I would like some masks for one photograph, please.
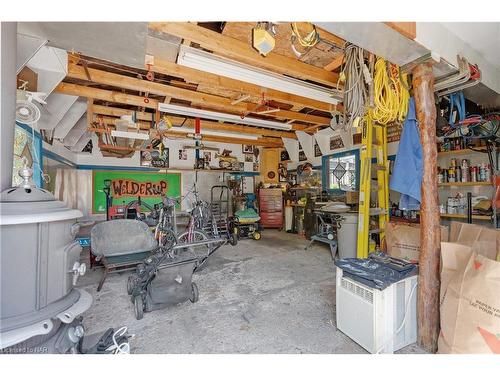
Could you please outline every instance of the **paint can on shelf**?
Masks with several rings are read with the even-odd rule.
[[[469,161],[466,159],[462,159],[461,168],[462,174],[461,178],[461,182],[469,182],[470,180],[469,165]]]

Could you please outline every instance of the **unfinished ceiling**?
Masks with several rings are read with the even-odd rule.
[[[311,134],[330,125],[332,113],[343,109],[341,104],[331,100],[335,89],[339,87],[339,70],[342,64],[345,41],[336,35],[344,36],[349,31],[344,24],[318,24],[319,42],[310,49],[293,44],[291,23],[276,23],[275,48],[265,58],[252,48],[252,30],[257,23],[235,22],[187,23],[177,22],[154,22],[148,23],[20,23],[19,33],[48,39],[48,45],[65,49],[69,53],[67,73],[63,81],[55,88],[54,93],[79,97],[79,110],[74,122],[79,124],[78,132],[71,132],[72,127],[66,123],[59,127],[58,137],[69,139],[66,135],[71,134],[71,149],[85,142],[77,140],[76,135],[88,139],[89,135],[84,131],[81,119],[85,108],[88,130],[99,135],[101,149],[107,148],[107,152],[113,154],[113,147],[122,154],[130,154],[130,150],[110,136],[120,116],[133,114],[138,126],[130,131],[156,134],[155,124],[160,121],[159,103],[163,103],[230,114],[249,119],[271,120],[285,130],[246,125],[232,121],[224,122],[202,119],[202,127],[207,130],[256,135],[258,140],[239,139],[234,136],[204,136],[205,140],[252,144],[270,147],[283,147],[283,138],[296,139],[295,130]],[[274,88],[266,81],[256,83],[240,77],[189,66],[180,61],[180,51],[192,48],[209,56],[269,72],[284,81],[288,80],[328,92],[329,100],[323,100],[305,95],[305,89],[298,93]],[[194,129],[194,115],[168,116],[174,127],[166,132],[173,137],[186,138],[186,133],[178,128]],[[418,57],[426,51],[386,44],[387,53],[394,54],[395,47],[404,50],[407,55],[397,55],[404,61]],[[383,31],[399,38],[402,43],[415,43],[384,24]],[[296,23],[297,30],[304,36],[313,29],[310,23]],[[362,43],[369,43],[376,35],[364,35]],[[52,129],[58,124],[50,122],[45,128]],[[143,147],[142,142],[135,142],[133,147]],[[56,114],[59,121],[64,114]]]
[[[322,68],[340,57],[344,41],[325,32],[320,32],[327,42],[320,42],[297,59],[290,46],[290,24],[278,24],[277,29],[277,48],[267,58],[262,57],[251,46],[248,38],[254,23],[223,23],[221,28],[183,23],[164,24],[151,24],[144,30],[138,25],[140,37],[132,41],[133,56],[125,56],[84,45],[75,46],[71,40],[63,39],[49,42],[54,45],[67,47],[71,44],[67,76],[56,89],[56,93],[88,98],[87,108],[88,124],[100,127],[95,130],[103,141],[114,127],[119,116],[132,113],[137,117],[138,131],[148,131],[159,118],[157,111],[159,102],[205,109],[247,117],[270,120],[290,126],[292,131],[288,131],[203,120],[202,125],[204,129],[236,132],[242,134],[254,134],[259,136],[257,141],[238,140],[263,146],[282,147],[282,138],[295,138],[294,130],[312,131],[330,124],[331,111],[335,109],[331,104],[194,69],[176,64],[180,43],[208,51],[282,74],[291,74],[296,79],[314,83],[319,86],[336,86],[338,74]],[[194,121],[192,117],[169,116],[174,126],[170,134],[185,138],[186,133],[175,134],[175,127],[182,126],[193,129]],[[31,25],[31,31],[40,36],[40,29],[47,31],[46,24],[41,26]],[[218,40],[220,48],[210,43],[206,44],[207,40]],[[152,58],[149,65],[145,65],[145,54]],[[207,140],[212,139],[216,141],[222,138],[214,136],[203,137]],[[143,36],[142,49],[135,46]],[[83,24],[89,29],[96,30],[88,24]],[[57,32],[51,27],[52,37]],[[100,24],[102,28],[112,25]],[[341,110],[341,104],[336,107]]]

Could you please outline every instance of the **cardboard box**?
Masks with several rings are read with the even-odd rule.
[[[420,252],[420,225],[418,224],[397,223],[389,222],[386,228],[386,246],[388,255],[415,263],[418,263]],[[441,241],[448,241],[448,228],[444,226],[441,226]]]

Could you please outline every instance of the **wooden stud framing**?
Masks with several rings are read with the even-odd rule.
[[[153,30],[170,34],[199,44],[203,47],[216,53],[239,61],[273,71],[282,74],[292,75],[297,78],[317,82],[334,87],[338,79],[338,74],[304,63],[293,58],[284,56],[271,52],[265,57],[256,52],[246,43],[238,40],[190,23],[176,22],[153,22],[149,24],[149,28]]]
[[[232,100],[217,96],[184,89],[149,81],[95,69],[88,68],[92,78],[92,82],[131,90],[147,92],[151,94],[173,97],[189,101],[193,104],[210,108],[229,113],[246,114],[254,109],[257,105],[243,103],[239,103],[235,105],[231,105]],[[325,125],[329,124],[330,119],[325,117],[309,115],[292,111],[282,110],[268,114],[272,117],[287,119],[293,119],[299,121]],[[83,80],[87,80],[87,76],[83,67],[71,64],[68,65],[68,77]],[[153,108],[149,106],[143,104],[144,107]]]
[[[150,69],[155,72],[181,78],[188,82],[196,84],[205,84],[215,87],[219,87],[240,92],[251,95],[260,99],[263,93],[266,100],[273,100],[299,107],[305,107],[329,112],[332,108],[331,104],[318,101],[296,95],[291,94],[267,88],[263,88],[259,86],[245,82],[213,74],[182,66],[175,63],[155,58],[155,64]],[[342,106],[338,103],[337,107]]]

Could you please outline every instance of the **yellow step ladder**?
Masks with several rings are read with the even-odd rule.
[[[359,208],[358,225],[357,252],[357,258],[366,258],[369,253],[369,248],[370,234],[375,233],[379,233],[381,243],[385,236],[385,230],[389,215],[389,192],[388,187],[389,165],[387,157],[387,127],[373,121],[370,115],[366,115],[362,128],[362,146],[360,152],[361,167],[360,172]],[[371,191],[377,191],[377,203],[376,207],[371,207]],[[372,216],[378,216],[378,228],[370,228],[370,220]],[[372,183],[372,170],[376,171],[376,184]],[[376,162],[372,163],[374,150]]]

